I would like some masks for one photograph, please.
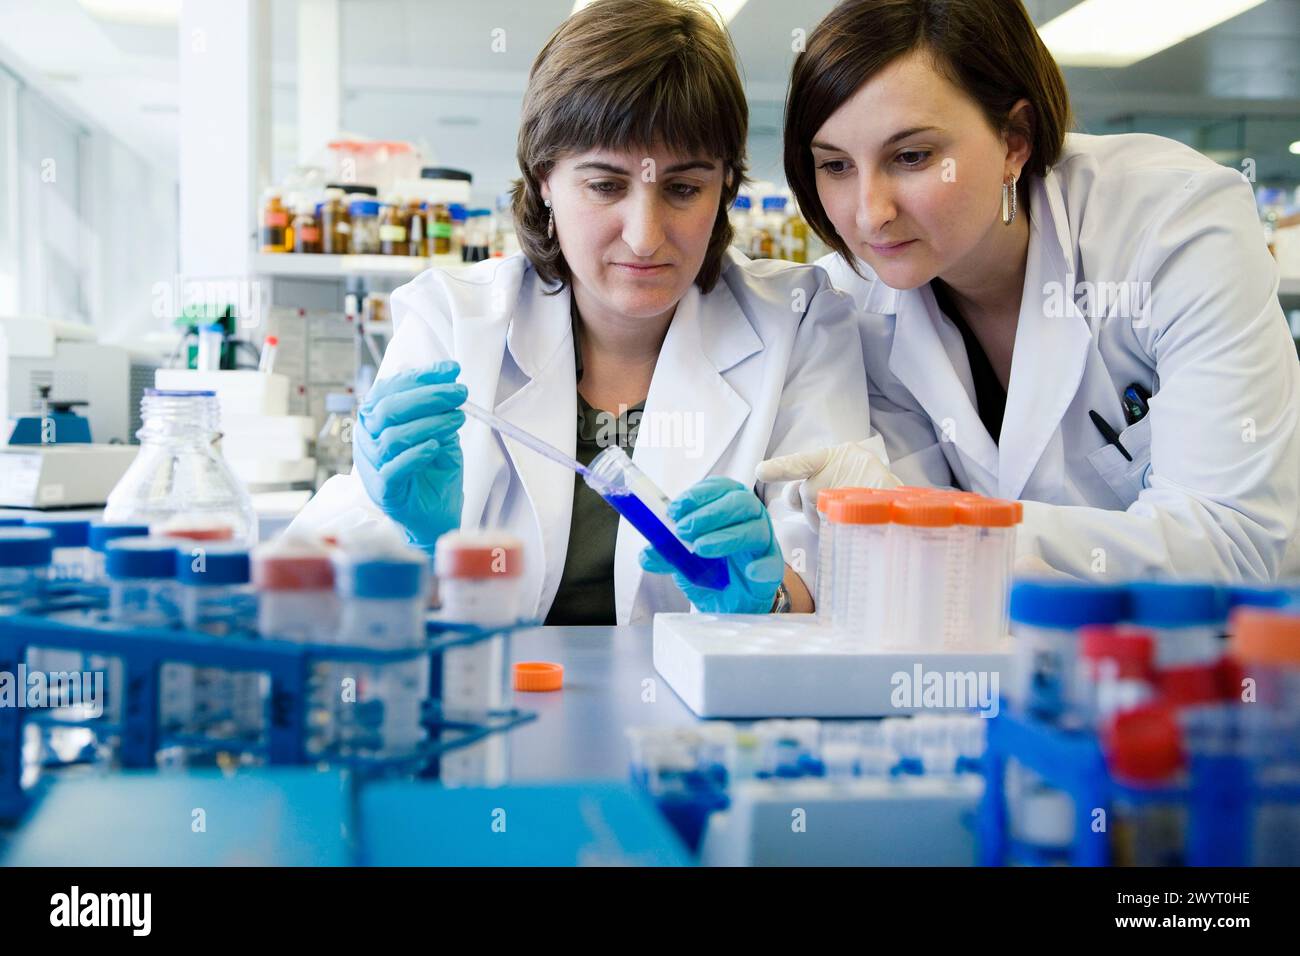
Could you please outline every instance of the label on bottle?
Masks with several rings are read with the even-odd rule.
[[[300,238],[303,243],[311,243],[319,241],[320,237],[320,231],[319,227],[313,226],[300,226],[298,231]]]
[[[381,241],[390,242],[402,242],[406,241],[407,231],[405,227],[400,225],[385,224],[379,227],[379,236]]]
[[[287,224],[288,218],[286,212],[266,212],[264,216],[264,226],[276,228],[282,228]]]
[[[429,236],[439,239],[449,239],[452,234],[452,224],[434,221],[430,221],[428,231]]]

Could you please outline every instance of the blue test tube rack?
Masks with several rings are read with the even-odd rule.
[[[418,753],[401,759],[351,758],[330,761],[370,775],[401,774],[437,779],[441,755],[533,720],[537,714],[517,709],[445,713],[440,704],[443,652],[536,624],[527,620],[499,629],[439,621],[426,621],[427,641],[423,647],[395,650],[288,642],[249,635],[219,637],[180,628],[126,628],[107,619],[105,587],[68,582],[48,591],[40,606],[28,612],[0,616],[0,670],[17,676],[31,646],[121,660],[124,695],[119,704],[120,722],[104,717],[81,721],[51,721],[49,710],[0,706],[0,821],[18,819],[29,805],[31,794],[21,786],[23,725],[35,721],[63,727],[87,726],[99,733],[119,736],[118,760],[122,769],[153,769],[159,749],[174,744],[209,748],[213,752],[252,753],[274,766],[318,762],[307,755],[306,740],[309,678],[314,663],[333,660],[361,663],[396,663],[422,655],[430,656],[430,692],[422,720],[429,734]],[[250,741],[165,734],[160,726],[160,669],[167,663],[268,675],[270,688],[261,739]]]
[[[1128,786],[1110,776],[1097,736],[1093,732],[1069,731],[1011,710],[1004,700],[1001,712],[989,722],[984,760],[985,786],[977,817],[979,863],[984,866],[1069,864],[1076,866],[1111,866],[1110,832],[1093,832],[1095,810],[1104,810],[1107,822],[1113,822],[1117,798],[1131,806],[1178,805],[1186,808],[1184,863],[1190,866],[1247,866],[1251,857],[1252,824],[1256,807],[1263,802],[1300,803],[1300,785],[1260,787],[1253,781],[1248,763],[1239,756],[1192,755],[1183,784],[1148,788]],[[1074,839],[1066,851],[1050,850],[1016,841],[1009,832],[1005,779],[1008,759],[1013,759],[1042,778],[1045,784],[1069,795],[1075,806]]]

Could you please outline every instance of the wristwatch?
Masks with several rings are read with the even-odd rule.
[[[790,613],[792,606],[789,591],[782,581],[778,586],[773,602],[770,613]]]

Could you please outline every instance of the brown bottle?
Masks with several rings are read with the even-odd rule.
[[[348,254],[351,250],[351,226],[349,209],[342,189],[331,188],[326,190],[326,197],[320,208],[320,225],[323,252],[327,254]]]
[[[419,201],[412,199],[407,207],[408,227],[408,254],[412,256],[427,256],[425,236],[428,214],[426,206]]]
[[[282,203],[279,195],[269,189],[264,196],[261,230],[261,251],[265,253],[283,253],[291,251],[291,244],[285,240],[289,224],[289,212]]]
[[[304,203],[300,205],[292,223],[294,242],[294,252],[318,254],[322,252],[321,232],[318,219],[311,204]]]
[[[379,219],[380,255],[407,255],[409,251],[408,229],[409,221],[402,203],[400,199],[392,199],[380,208]]]
[[[440,203],[433,205],[429,219],[429,234],[432,240],[431,255],[447,255],[453,252],[452,242],[453,223],[448,205]]]

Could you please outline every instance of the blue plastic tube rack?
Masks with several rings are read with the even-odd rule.
[[[1133,807],[1154,804],[1183,806],[1187,811],[1183,861],[1190,866],[1249,866],[1254,810],[1260,803],[1300,803],[1300,786],[1260,788],[1254,784],[1248,762],[1237,756],[1192,755],[1183,785],[1146,788],[1128,786],[1111,778],[1095,733],[1069,732],[1010,710],[1003,701],[1003,710],[989,722],[984,767],[986,786],[978,812],[979,864],[989,866],[1067,862],[1076,866],[1111,866],[1109,832],[1093,832],[1094,811],[1101,808],[1112,823],[1117,797]],[[1007,761],[1013,759],[1042,778],[1046,785],[1069,794],[1075,806],[1074,841],[1064,854],[1017,842],[1009,833],[1005,784]]]
[[[124,699],[119,702],[120,724],[101,718],[78,722],[59,721],[57,726],[86,726],[120,735],[119,761],[123,769],[153,768],[159,748],[170,743],[205,744],[215,751],[253,751],[275,766],[308,763],[306,744],[309,675],[315,662],[333,660],[362,663],[395,663],[422,655],[430,655],[430,695],[423,721],[430,734],[418,754],[401,760],[364,758],[335,761],[362,771],[405,773],[425,778],[437,778],[440,754],[471,744],[534,719],[536,714],[515,709],[470,713],[444,713],[439,706],[443,652],[534,624],[524,621],[510,627],[485,629],[470,625],[431,621],[426,623],[428,639],[424,647],[395,650],[288,642],[251,636],[214,636],[177,628],[127,628],[106,618],[104,587],[70,584],[60,586],[33,612],[0,616],[0,671],[16,675],[31,646],[120,659],[123,672]],[[164,737],[159,720],[160,668],[165,663],[267,674],[270,686],[263,739],[255,744],[219,739]],[[30,721],[44,721],[49,711],[20,707],[0,707],[0,821],[17,819],[29,803],[21,782],[23,725]]]

